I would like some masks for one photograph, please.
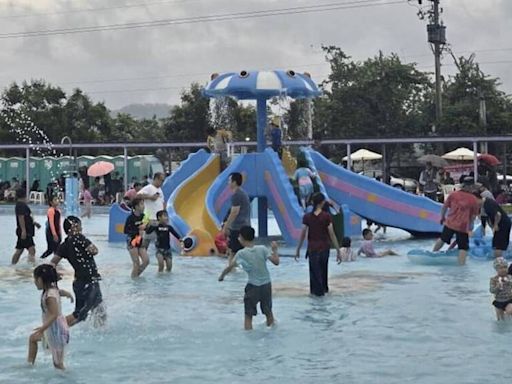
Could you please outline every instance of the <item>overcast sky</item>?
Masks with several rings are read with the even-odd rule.
[[[97,101],[105,101],[109,108],[115,109],[131,103],[178,103],[180,91],[194,81],[206,84],[210,73],[246,69],[279,68],[310,72],[315,80],[320,81],[328,74],[329,67],[324,62],[321,45],[337,45],[353,58],[361,60],[374,55],[381,49],[386,53],[396,52],[407,62],[416,61],[421,70],[433,70],[433,58],[426,40],[426,22],[417,18],[417,1],[387,4],[398,0],[102,0],[0,0],[0,87],[4,88],[12,82],[35,78],[42,78],[69,91],[78,86]],[[442,18],[447,26],[447,38],[454,52],[459,55],[475,52],[484,72],[500,78],[507,93],[512,93],[512,0],[440,0],[444,11]],[[221,21],[75,34],[17,38],[8,37],[10,33],[118,24],[268,10],[333,3],[355,7],[321,12]],[[450,55],[446,53],[443,60],[443,75],[451,74],[454,69]]]

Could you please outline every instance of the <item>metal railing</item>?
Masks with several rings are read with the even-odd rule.
[[[421,144],[444,143],[468,143],[472,145],[474,154],[473,164],[475,179],[478,177],[477,160],[477,148],[479,143],[493,142],[494,143],[512,143],[512,136],[505,135],[488,137],[484,136],[450,137],[412,137],[352,139],[329,139],[321,140],[321,144],[334,145],[345,145],[348,157],[347,168],[351,169],[352,163],[350,155],[352,146],[357,145],[374,145],[399,144]],[[124,158],[124,186],[126,191],[128,184],[128,168],[127,164],[128,158],[128,149],[139,148],[200,148],[206,146],[205,142],[201,142],[185,143],[181,142],[155,143],[139,142],[137,143],[90,143],[62,144],[0,144],[0,149],[5,150],[20,150],[24,149],[27,162],[26,173],[26,179],[28,185],[30,173],[29,164],[32,151],[58,149],[122,149]],[[228,155],[232,155],[236,147],[256,147],[257,143],[254,141],[239,141],[228,143],[227,147]],[[308,140],[296,140],[292,141],[283,141],[283,145],[288,146],[304,146],[313,145],[316,141]]]

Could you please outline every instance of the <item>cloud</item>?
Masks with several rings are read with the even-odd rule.
[[[329,73],[319,46],[332,44],[339,46],[355,59],[362,60],[377,53],[379,49],[387,53],[395,52],[408,61],[416,61],[423,70],[433,70],[433,58],[426,40],[426,24],[416,17],[416,7],[400,4],[293,15],[115,31],[35,38],[0,40],[0,57],[4,69],[0,75],[0,86],[30,78],[44,78],[68,91],[78,86],[97,100],[103,100],[113,109],[132,103],[143,102],[178,103],[181,90],[194,81],[206,83],[210,73],[231,70],[269,68],[291,68],[309,72],[319,81]],[[0,17],[33,13],[46,14],[33,17],[0,19],[0,33],[66,28],[240,12],[318,4],[333,1],[251,0],[168,0],[134,0],[126,3],[100,0],[54,1],[0,0]],[[454,52],[477,51],[477,59],[490,64],[482,64],[482,69],[492,75],[501,77],[504,89],[509,93],[512,89],[512,66],[492,62],[512,60],[512,51],[488,51],[492,48],[509,47],[508,32],[511,28],[512,2],[503,0],[480,2],[460,0],[444,0],[443,5],[448,38]],[[444,73],[452,73],[451,58],[446,55]],[[73,10],[102,8],[101,11],[77,12]],[[149,4],[144,7],[125,7],[142,3]]]

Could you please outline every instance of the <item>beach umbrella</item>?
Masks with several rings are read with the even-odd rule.
[[[474,160],[475,155],[473,151],[467,148],[463,147],[460,147],[455,150],[447,153],[441,156],[443,158],[449,160],[467,161],[471,161]]]
[[[448,161],[439,156],[431,154],[427,154],[418,158],[418,162],[422,164],[425,164],[429,162],[433,164],[431,165],[437,168],[443,168],[447,166],[448,166]]]
[[[490,166],[495,166],[501,163],[498,158],[497,159],[494,155],[488,154],[482,154],[478,156],[478,160],[483,162],[489,165]]]
[[[358,161],[377,160],[382,159],[382,155],[378,153],[370,151],[366,149],[361,149],[349,155],[352,161]],[[348,156],[344,156],[343,161],[348,161]]]
[[[114,164],[104,161],[100,161],[93,164],[89,167],[87,171],[87,175],[91,177],[100,177],[108,174],[114,170]]]

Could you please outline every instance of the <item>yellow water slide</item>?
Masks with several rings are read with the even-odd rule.
[[[220,160],[218,156],[215,156],[192,177],[185,181],[180,187],[180,189],[175,198],[174,205],[176,213],[189,225],[191,231],[188,235],[194,236],[198,239],[197,246],[191,251],[184,254],[194,256],[208,256],[211,249],[215,250],[214,238],[219,230],[213,219],[209,214],[206,207],[206,196],[208,190],[219,174],[220,170]]]

